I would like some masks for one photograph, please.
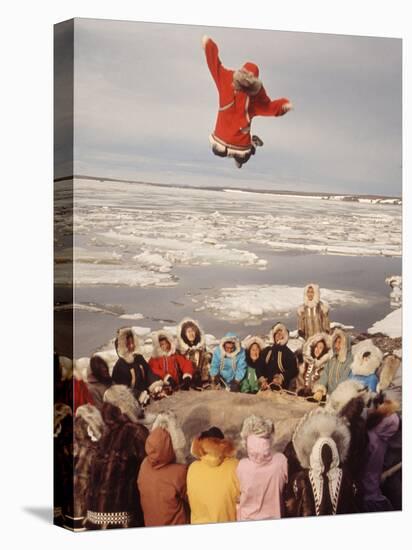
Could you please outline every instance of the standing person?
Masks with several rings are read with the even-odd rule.
[[[245,351],[245,355],[247,367],[247,373],[241,384],[240,389],[242,393],[257,393],[259,389],[258,379],[257,378],[256,369],[259,364],[260,355],[265,346],[263,340],[257,336],[245,338],[242,344]]]
[[[123,528],[143,526],[143,517],[137,485],[137,477],[140,466],[145,456],[145,443],[149,433],[147,428],[140,423],[142,415],[142,409],[129,388],[122,385],[114,385],[105,392],[102,413],[105,429],[99,442],[95,459],[91,467],[90,482],[90,495],[87,516],[87,527],[91,529]]]
[[[204,388],[208,386],[210,381],[209,371],[210,369],[211,353],[207,352],[205,336],[198,323],[191,318],[185,318],[180,322],[178,329],[178,352],[192,362],[194,369],[192,384],[194,388]]]
[[[89,367],[87,373],[87,387],[90,395],[91,395],[94,405],[101,411],[103,404],[103,397],[105,392],[112,384],[112,378],[110,375],[109,368],[105,359],[97,354],[91,357]]]
[[[222,384],[233,392],[239,392],[241,383],[246,374],[247,368],[245,351],[241,346],[239,339],[234,332],[228,332],[221,340],[219,346],[215,348],[212,359],[210,373],[212,383],[212,387],[217,388]]]
[[[289,332],[285,325],[278,323],[272,329],[270,335],[270,339],[273,343],[262,351],[256,372],[261,390],[274,389],[288,389],[292,380],[298,373],[296,357],[287,345],[289,337]]]
[[[332,357],[332,349],[331,340],[328,334],[324,333],[320,333],[312,336],[305,342],[303,349],[303,357],[304,361],[303,370],[299,386],[296,393],[306,396],[312,395],[313,391],[313,387],[319,378],[322,370],[327,362]]]
[[[397,433],[400,428],[399,406],[397,402],[383,399],[383,402],[379,403],[368,412],[367,421],[368,439],[369,439],[365,469],[363,475],[363,511],[368,512],[389,511],[394,509],[393,505],[386,496],[382,493],[381,484],[381,477],[383,470],[385,455],[390,441]]]
[[[298,325],[298,333],[305,340],[317,333],[330,332],[329,306],[320,300],[320,294],[319,285],[310,282],[304,289],[304,303],[297,309]]]
[[[263,146],[263,141],[256,136],[251,136],[251,121],[256,116],[282,116],[292,109],[292,103],[286,98],[272,100],[268,97],[262,83],[259,79],[259,69],[256,64],[249,62],[245,63],[239,70],[234,71],[224,67],[219,57],[218,45],[210,38],[204,35],[202,42],[209,70],[216,85],[219,97],[219,109],[215,129],[209,138],[214,155],[224,157],[233,157],[238,168],[242,167],[256,151],[256,146]]]
[[[352,513],[357,512],[355,496],[352,480],[343,464],[348,455],[350,440],[350,433],[345,421],[334,414],[329,413],[318,408],[305,415],[296,427],[292,440],[294,449],[301,469],[290,478],[285,493],[286,509],[288,517],[316,516]]]
[[[283,515],[283,504],[282,497],[284,488],[288,478],[288,466],[286,457],[281,453],[274,453],[272,449],[274,428],[273,423],[270,419],[265,419],[252,415],[244,420],[241,433],[242,444],[246,449],[248,457],[240,460],[237,470],[237,475],[240,486],[240,499],[237,511],[237,519],[240,520],[278,519]]]
[[[351,436],[349,449],[345,464],[357,489],[356,494],[356,499],[359,509],[361,508],[362,498],[362,477],[367,457],[368,437],[364,415],[366,405],[370,398],[370,392],[359,381],[348,379],[339,384],[330,397],[325,409],[330,412],[336,414],[347,421]]]
[[[185,390],[189,390],[192,383],[194,368],[192,362],[182,355],[176,353],[176,346],[173,337],[167,331],[161,330],[153,334],[153,354],[149,361],[149,365],[151,370],[156,377],[163,381],[166,388],[170,391],[174,391],[178,389],[180,384],[181,389]]]
[[[233,443],[225,437],[218,427],[212,427],[195,438],[192,443],[191,453],[197,460],[189,466],[187,478],[187,488],[191,514],[191,524],[200,524],[236,521],[236,502],[239,496],[239,483],[235,472],[239,462],[235,457],[235,451]]]
[[[74,508],[73,527],[73,531],[81,531],[85,530],[87,507],[90,490],[90,481],[91,469],[96,457],[99,439],[101,439],[104,429],[104,421],[98,408],[89,404],[78,407],[74,423],[74,468],[73,491],[73,504]]]
[[[141,466],[137,480],[143,512],[145,526],[180,525],[189,523],[189,512],[187,498],[186,484],[187,466],[176,463],[176,458],[169,432],[162,428],[155,428],[148,437],[145,444],[146,456]]]
[[[340,329],[335,329],[332,336],[332,345],[333,355],[325,365],[318,380],[313,387],[314,394],[313,396],[315,400],[320,401],[328,394],[332,393],[340,383],[348,379],[351,371],[350,369],[353,359],[351,351],[351,345],[350,336]]]
[[[115,384],[125,385],[131,389],[135,397],[142,405],[146,404],[149,400],[150,393],[156,393],[161,391],[163,384],[160,378],[150,369],[148,364],[140,352],[140,343],[137,334],[130,328],[122,328],[117,331],[117,336],[115,342],[115,347],[119,358],[113,369],[112,375],[112,379]]]

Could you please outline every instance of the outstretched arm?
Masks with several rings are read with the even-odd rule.
[[[211,74],[218,88],[222,79],[222,76],[226,73],[230,73],[230,71],[223,66],[221,61],[219,57],[219,52],[217,44],[209,37],[205,35],[202,39],[202,45],[205,52],[207,63]]]
[[[281,116],[285,114],[293,108],[292,104],[288,98],[282,98],[271,100],[266,93],[265,88],[264,90],[263,85],[259,92],[253,99],[250,109],[252,116]]]

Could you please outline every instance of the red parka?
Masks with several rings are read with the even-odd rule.
[[[182,355],[176,353],[176,347],[172,337],[166,332],[161,331],[154,335],[154,346],[153,355],[149,361],[149,366],[153,373],[166,382],[168,377],[172,377],[176,384],[179,384],[182,378],[193,377],[194,369],[192,362]],[[170,349],[168,352],[164,352],[161,348],[159,342],[159,338],[166,338],[170,344]]]
[[[245,150],[251,149],[251,142],[250,125],[254,116],[280,116],[284,114],[283,105],[291,102],[286,98],[282,98],[271,101],[262,85],[257,95],[249,95],[243,91],[236,90],[233,84],[234,70],[229,70],[223,66],[218,54],[218,45],[209,37],[204,45],[206,58],[209,69],[217,87],[219,96],[219,108],[215,130],[211,137],[224,145]],[[242,68],[252,73],[257,78],[259,74],[259,68],[254,63],[246,63]]]

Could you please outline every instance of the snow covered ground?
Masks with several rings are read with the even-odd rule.
[[[66,263],[74,253],[76,266],[75,273],[75,286],[106,285],[122,285],[138,287],[157,286],[173,286],[179,284],[173,268],[180,265],[232,265],[261,270],[265,270],[268,262],[256,252],[263,249],[307,251],[337,255],[373,255],[401,256],[401,209],[399,205],[322,200],[318,198],[275,195],[247,192],[237,193],[197,189],[183,189],[136,184],[75,179],[74,183],[75,209],[73,218],[66,218],[64,213],[70,190],[68,185],[58,184],[56,201],[57,211],[55,231],[57,254],[56,280],[59,285],[67,283]],[[65,248],[65,239],[70,233],[73,226],[75,233],[75,249]]]

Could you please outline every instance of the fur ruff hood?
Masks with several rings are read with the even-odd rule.
[[[259,70],[256,64],[250,63],[245,63],[242,68],[234,71],[233,74],[233,85],[235,90],[243,92],[248,95],[253,96],[257,95],[260,91],[262,87],[262,81],[258,78],[259,74]]]
[[[310,457],[314,446],[319,438],[331,438],[335,443],[338,451],[340,462],[344,462],[348,454],[350,443],[350,432],[346,421],[342,418],[328,412],[323,409],[318,408],[311,411],[304,416],[298,424],[292,438],[292,442],[298,459],[303,469],[310,469]]]
[[[245,450],[247,447],[247,440],[249,436],[253,435],[258,437],[272,440],[274,433],[274,425],[272,420],[267,418],[266,419],[260,416],[252,415],[244,420],[241,431],[240,436],[242,445]]]
[[[269,334],[271,345],[275,344],[274,340],[274,336],[276,332],[280,329],[282,329],[285,333],[285,337],[276,345],[284,346],[288,343],[289,337],[289,331],[286,326],[282,323],[277,323],[277,324],[273,326]]]
[[[360,381],[349,379],[340,383],[330,396],[327,404],[325,408],[328,412],[338,414],[354,399],[362,398],[365,406],[369,400],[370,394],[368,390]]]
[[[101,437],[103,432],[104,426],[104,422],[101,413],[95,406],[88,404],[77,407],[76,418],[82,418],[87,426],[87,432],[92,441],[98,441]]]
[[[314,283],[310,283],[304,287],[304,305],[308,307],[315,307],[320,301],[320,292],[319,285]],[[312,287],[314,292],[314,296],[312,300],[309,300],[307,296],[307,292],[310,287]]]
[[[318,333],[308,338],[304,345],[303,350],[303,354],[304,360],[310,363],[315,359],[314,354],[314,350],[318,342],[324,341],[325,345],[325,349],[322,354],[317,360],[318,364],[322,365],[328,361],[333,355],[332,350],[332,346],[331,337],[326,333]]]
[[[184,354],[189,350],[204,350],[206,347],[205,336],[198,322],[190,318],[184,318],[178,326],[177,334],[178,346],[177,346],[179,351]],[[184,333],[188,325],[192,325],[196,332],[195,342],[191,345],[187,339]]]
[[[349,353],[351,349],[350,336],[341,329],[337,328],[334,331],[331,338],[332,344],[332,352],[334,357],[337,357],[338,361],[342,363],[346,363],[345,362]],[[334,348],[334,343],[339,336],[342,342],[341,348],[338,354],[335,353]]]
[[[152,334],[153,348],[152,356],[156,358],[161,357],[168,357],[176,353],[176,345],[174,337],[168,332],[164,330],[160,330]],[[170,344],[170,350],[167,352],[165,352],[161,349],[159,340],[165,338]]]
[[[192,456],[207,463],[210,466],[215,467],[220,465],[226,458],[230,458],[235,456],[235,449],[233,444],[230,440],[211,437],[206,437],[202,438],[198,436],[193,441],[191,447],[191,452]]]
[[[228,332],[221,340],[219,346],[222,357],[227,357],[232,358],[236,356],[241,350],[241,346],[240,341],[236,334],[232,332]],[[229,342],[232,342],[235,346],[234,352],[228,353],[224,350],[224,345]]]
[[[122,414],[128,417],[133,422],[139,422],[144,418],[144,414],[138,402],[134,397],[132,392],[126,385],[113,385],[104,392],[103,401],[119,408]]]
[[[129,364],[133,363],[134,359],[137,354],[141,353],[140,348],[140,341],[138,335],[134,332],[132,328],[120,328],[117,332],[117,336],[115,340],[115,346],[118,356],[123,359]],[[126,341],[129,336],[132,336],[133,338],[135,348],[133,352],[130,352],[127,350]]]
[[[356,345],[353,362],[351,366],[351,370],[354,375],[363,376],[368,376],[376,372],[381,364],[383,358],[383,354],[380,349],[373,344],[372,340],[365,340]]]
[[[186,450],[187,442],[183,431],[178,422],[176,415],[171,411],[166,411],[158,414],[153,424],[152,431],[157,428],[161,428],[167,431],[170,435],[173,447],[176,457],[176,462],[182,464],[186,464]]]
[[[249,336],[242,341],[242,347],[248,352],[253,344],[257,344],[259,347],[261,351],[266,347],[266,345],[263,339],[257,336]]]

